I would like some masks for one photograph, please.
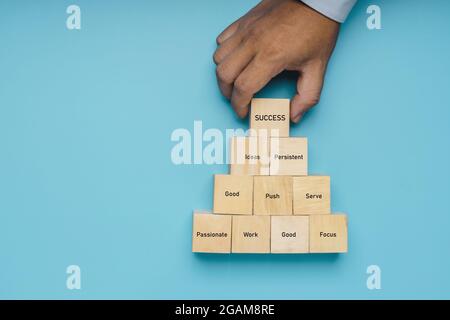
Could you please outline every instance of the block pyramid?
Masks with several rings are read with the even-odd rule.
[[[214,196],[212,212],[194,211],[193,218],[192,251],[204,253],[292,253],[344,253],[348,251],[347,216],[341,213],[332,214],[330,202],[330,176],[308,175],[308,142],[306,137],[289,137],[289,99],[253,99],[251,103],[250,118],[250,129],[247,137],[231,137],[230,148],[230,175],[214,175]]]

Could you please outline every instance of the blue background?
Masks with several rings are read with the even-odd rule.
[[[450,208],[450,90],[449,1],[360,1],[343,27],[329,68],[320,104],[290,134],[309,137],[310,173],[328,173],[332,178],[332,208],[349,214],[349,253],[345,255],[197,255],[191,253],[192,209],[212,207],[213,173],[227,173],[227,165],[173,165],[170,159],[172,130],[179,128],[193,129],[193,120],[203,120],[203,128],[247,128],[247,121],[239,121],[217,90],[212,55],[215,49],[215,38],[223,28],[246,12],[257,1],[97,1],[77,0],[82,16],[82,30],[69,31],[66,27],[68,1],[0,1],[0,298],[390,298],[450,298]],[[291,97],[295,89],[295,75],[284,73],[258,94],[262,97]],[[367,5],[380,4],[382,11],[382,30],[371,31],[366,28]],[[82,271],[82,290],[66,289],[66,266],[78,264]],[[382,289],[370,291],[366,286],[366,268],[373,263],[382,269]]]

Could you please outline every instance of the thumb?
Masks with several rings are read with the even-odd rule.
[[[325,70],[326,69],[319,65],[310,65],[302,70],[300,74],[299,78],[297,82],[297,93],[291,101],[291,119],[294,123],[298,123],[302,117],[305,112],[307,111],[319,102],[324,79]]]

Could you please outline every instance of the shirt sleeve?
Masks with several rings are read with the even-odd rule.
[[[345,21],[352,8],[357,0],[300,0],[304,3],[315,10],[328,17],[336,21],[341,23]]]

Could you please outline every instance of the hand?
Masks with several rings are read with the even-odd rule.
[[[339,24],[315,11],[297,0],[263,0],[245,15],[226,28],[217,38],[218,47],[214,55],[214,61],[217,65],[216,71],[219,87],[223,95],[229,99],[236,113],[241,117],[245,117],[248,112],[248,106],[254,94],[264,87],[272,78],[284,70],[292,70],[300,72],[297,84],[297,93],[291,101],[290,117],[293,122],[298,122],[306,111],[319,102],[320,96],[327,64],[335,45],[339,29]]]

